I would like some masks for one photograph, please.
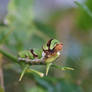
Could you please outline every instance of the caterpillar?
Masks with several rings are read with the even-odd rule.
[[[41,49],[31,49],[22,51],[18,53],[18,60],[21,61],[25,62],[26,63],[34,65],[33,64],[35,65],[36,64],[45,64],[50,63],[57,59],[60,55],[60,51],[62,50],[63,44],[57,40],[55,39],[50,39],[47,43],[43,45]]]

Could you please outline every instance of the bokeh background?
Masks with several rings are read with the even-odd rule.
[[[0,53],[0,92],[92,92],[92,0],[0,0],[0,50],[5,52],[7,54],[3,54],[1,51]],[[14,62],[14,61],[9,55],[17,56],[17,55],[19,51],[31,48],[41,48],[42,44],[43,44],[51,38],[55,38],[59,40],[64,44],[60,59],[56,62],[57,65],[66,66],[68,66],[74,68],[74,71],[68,71],[70,70],[63,71],[53,68],[51,68],[48,76],[46,77],[41,78],[33,73],[26,73],[21,82],[18,81],[20,74],[22,70],[20,64]],[[38,65],[36,66],[32,66],[33,68],[43,72],[45,72],[45,67],[43,66]]]

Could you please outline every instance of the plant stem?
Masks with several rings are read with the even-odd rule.
[[[25,73],[29,67],[29,65],[27,65],[24,69],[22,73],[21,74],[20,79],[19,77],[19,81],[21,81]]]
[[[65,70],[74,70],[74,68],[68,67],[56,66],[58,65],[52,64],[53,65],[51,66],[64,71]]]
[[[41,77],[45,76],[44,75],[43,73],[33,69],[28,69],[27,72],[32,72],[40,76]]]
[[[2,55],[0,53],[0,83],[1,87],[0,88],[2,88],[3,91],[1,92],[4,92],[4,81],[3,76],[2,63]]]
[[[46,75],[47,77],[51,64],[52,66],[52,63],[48,63],[46,66]]]
[[[0,49],[0,53],[2,54],[14,62],[17,62],[18,61],[17,58],[9,53],[8,53],[5,51]]]

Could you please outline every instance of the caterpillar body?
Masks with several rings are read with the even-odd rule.
[[[29,64],[33,64],[31,65],[36,64],[45,64],[50,63],[57,59],[60,55],[60,51],[62,50],[63,44],[57,40],[55,39],[50,39],[46,44],[42,46],[42,49],[34,49],[26,50],[19,52],[18,56],[18,60],[21,61],[25,62]]]

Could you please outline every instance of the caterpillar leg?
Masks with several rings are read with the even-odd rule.
[[[46,66],[46,75],[47,77],[51,64],[52,66],[52,63],[48,63]]]

